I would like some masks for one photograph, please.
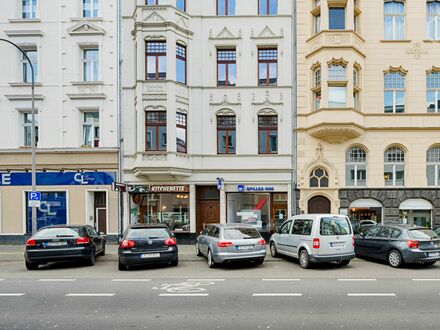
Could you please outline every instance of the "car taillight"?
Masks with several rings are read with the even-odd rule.
[[[355,245],[355,239],[353,235],[352,237],[352,242],[353,248]]]
[[[36,246],[36,241],[33,239],[28,239],[26,242],[26,246],[30,247],[32,246]]]
[[[408,248],[418,248],[419,244],[419,241],[415,240],[408,240],[406,241]]]
[[[89,238],[85,237],[78,237],[76,240],[76,244],[88,244],[90,242]]]
[[[135,242],[131,240],[123,240],[120,245],[120,248],[124,249],[129,248],[131,248],[135,246]]]
[[[221,248],[229,247],[233,246],[233,243],[231,242],[227,242],[221,241],[217,243],[217,246]]]
[[[174,238],[167,238],[164,243],[167,246],[176,246],[177,242],[176,244],[176,239]]]
[[[259,241],[258,239],[257,245],[261,245],[265,246],[266,245],[266,241],[264,239],[260,239]]]
[[[315,249],[319,249],[320,247],[320,239],[318,238],[313,238],[313,248]]]

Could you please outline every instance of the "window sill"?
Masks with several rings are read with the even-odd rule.
[[[78,86],[91,85],[104,85],[104,82],[102,81],[73,81],[70,83],[74,86]]]
[[[168,152],[164,150],[165,151],[146,151],[142,153],[145,155],[168,155]]]
[[[22,82],[13,82],[8,84],[12,87],[31,87],[32,85],[32,83]],[[40,82],[35,82],[34,85],[37,86],[41,86],[44,85]]]
[[[440,39],[427,39],[423,40],[423,42],[428,43],[440,43]]]
[[[72,17],[69,19],[73,22],[82,21],[93,21],[98,22],[103,21],[103,18],[101,17]]]
[[[41,22],[41,19],[39,18],[25,19],[22,18],[18,19],[8,19],[9,23],[37,23]]]
[[[381,43],[410,43],[413,41],[409,40],[380,40]]]

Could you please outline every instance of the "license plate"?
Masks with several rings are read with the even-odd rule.
[[[252,250],[253,248],[253,246],[237,246],[237,249],[240,250]]]
[[[61,246],[66,246],[67,244],[67,242],[47,242],[43,243],[43,246],[46,247]]]
[[[440,256],[440,252],[436,252],[432,253],[428,253],[428,257],[439,257]]]
[[[160,257],[160,253],[154,253],[150,254],[141,254],[141,258],[156,258]]]
[[[342,247],[344,246],[344,242],[331,242],[330,245],[332,247]]]

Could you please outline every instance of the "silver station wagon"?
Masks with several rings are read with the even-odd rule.
[[[196,247],[196,252],[198,256],[207,256],[208,267],[212,268],[217,264],[238,261],[252,261],[257,265],[262,264],[266,255],[266,243],[258,231],[255,227],[241,225],[215,224],[204,229],[197,238]]]
[[[299,259],[301,267],[306,268],[310,267],[311,263],[330,262],[336,262],[341,265],[347,265],[355,257],[354,248],[354,239],[353,232],[350,221],[347,217],[342,215],[320,214],[303,215],[294,216],[292,219],[286,220],[276,233],[271,236],[270,243],[270,249],[272,257],[276,257],[281,254]]]

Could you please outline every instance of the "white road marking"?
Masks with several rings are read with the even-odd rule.
[[[205,297],[210,295],[207,293],[203,294],[159,294],[160,297]]]
[[[37,281],[44,282],[73,282],[77,280],[75,279],[57,279],[48,278],[44,279],[40,279]]]
[[[273,282],[294,282],[301,281],[301,279],[290,279],[284,278],[286,279],[269,278],[264,278],[266,279],[262,279],[262,281]]]
[[[225,279],[189,279],[186,281],[205,281],[218,282],[225,281]]]
[[[303,295],[300,293],[255,293],[251,295],[255,297],[300,297]]]
[[[338,281],[345,282],[366,282],[375,281],[378,279],[355,279],[345,278],[347,279],[342,278],[340,279],[338,279]]]
[[[4,281],[4,279],[0,279],[0,283],[2,281]]]
[[[113,279],[110,281],[115,282],[148,282],[152,280],[150,279],[134,278],[132,279]]]
[[[10,297],[23,296],[26,294],[24,293],[0,293],[0,297]]]
[[[115,295],[114,293],[69,293],[71,294],[66,294],[66,297],[111,297]]]
[[[435,281],[440,281],[440,279],[411,279],[414,281],[426,282]]]
[[[394,297],[397,295],[393,293],[348,293],[347,296],[352,297]]]

